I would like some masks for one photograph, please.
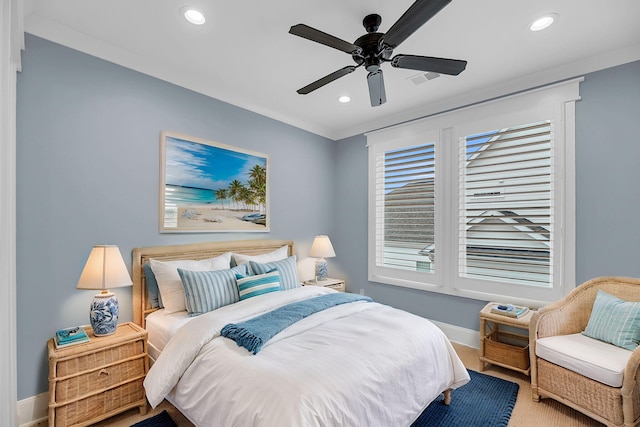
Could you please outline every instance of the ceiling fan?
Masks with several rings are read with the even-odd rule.
[[[384,104],[386,99],[382,69],[380,67],[383,62],[390,62],[392,67],[410,69],[452,75],[459,75],[466,67],[467,61],[461,60],[413,55],[398,54],[392,57],[393,50],[448,4],[452,0],[417,0],[391,27],[385,34],[377,32],[382,20],[380,15],[374,14],[367,15],[362,22],[368,34],[359,37],[353,44],[303,24],[292,25],[288,33],[340,50],[351,55],[356,64],[347,66],[325,76],[298,90],[298,94],[307,94],[339,78],[351,73],[360,66],[364,66],[368,72],[367,79],[372,107]]]

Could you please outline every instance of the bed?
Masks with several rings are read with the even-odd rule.
[[[133,252],[134,322],[146,328],[149,333],[149,350],[152,366],[145,380],[146,395],[153,408],[166,398],[197,426],[410,426],[430,402],[444,393],[446,403],[450,398],[450,390],[468,383],[469,375],[444,334],[427,319],[351,294],[341,294],[325,287],[292,285],[284,267],[296,261],[293,241],[264,239],[136,248]],[[180,270],[185,292],[187,312],[155,307],[146,285],[151,263],[180,263],[217,261],[235,253],[242,265],[235,266],[234,255],[228,269],[232,272],[243,271],[236,284],[269,280],[274,274],[281,288],[220,306],[198,315],[189,315],[199,310],[193,300],[194,292],[189,277],[227,276],[227,269],[215,273]],[[222,335],[231,327],[253,324],[268,329],[265,319],[277,317],[293,308],[318,310],[302,315],[276,332],[270,331],[270,339],[261,341],[257,352],[239,341]],[[333,301],[326,309],[316,309],[317,301]],[[271,258],[276,252],[285,259],[274,262]]]

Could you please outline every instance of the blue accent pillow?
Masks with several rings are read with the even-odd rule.
[[[296,256],[294,255],[285,259],[264,264],[253,261],[249,261],[250,269],[253,274],[264,274],[276,269],[280,272],[280,282],[282,290],[287,290],[299,287],[300,283],[298,277],[296,261]]]
[[[277,269],[274,269],[268,273],[250,276],[236,275],[239,297],[241,301],[249,298],[268,293],[279,291],[281,290],[280,279],[280,275]]]
[[[185,293],[185,303],[187,311],[190,316],[197,316],[214,310],[223,306],[240,301],[236,281],[236,274],[247,275],[247,270],[246,265],[240,265],[230,269],[210,271],[190,271],[179,268],[177,270],[183,284]]]
[[[602,341],[633,351],[637,347],[640,342],[640,302],[631,302],[620,299],[601,290],[598,291],[586,329],[583,332],[584,335]]]
[[[147,298],[149,299],[152,308],[163,308],[161,296],[159,290],[158,284],[152,269],[149,263],[144,263],[144,271],[146,282],[147,294]]]

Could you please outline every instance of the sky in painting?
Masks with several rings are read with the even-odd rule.
[[[266,158],[256,156],[211,145],[193,142],[173,137],[166,137],[165,168],[165,184],[204,189],[216,190],[228,187],[230,182],[237,179],[243,184],[247,184],[250,171],[256,164],[266,168]]]

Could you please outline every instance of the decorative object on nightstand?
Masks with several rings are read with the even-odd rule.
[[[336,255],[330,240],[328,236],[324,235],[315,236],[315,238],[308,256],[317,258],[315,265],[315,272],[316,280],[323,281],[327,279],[328,275],[327,262],[324,258],[335,257]]]
[[[526,314],[530,308],[522,306],[518,306],[511,304],[503,304],[499,303],[497,304],[493,304],[491,309],[491,313],[498,314],[514,318],[519,318]]]
[[[77,289],[98,289],[102,292],[95,295],[90,307],[90,322],[95,336],[104,336],[113,334],[116,330],[119,312],[118,301],[114,293],[110,292],[109,288],[132,286],[132,281],[118,247],[114,245],[96,245],[91,251],[77,285]]]
[[[77,327],[66,328],[56,331],[54,338],[54,343],[57,348],[61,348],[84,343],[89,342],[89,338],[84,328],[80,326],[75,326]]]
[[[346,292],[346,285],[345,280],[341,279],[328,278],[323,281],[310,280],[303,282],[303,286],[318,286],[330,288],[340,292]]]

